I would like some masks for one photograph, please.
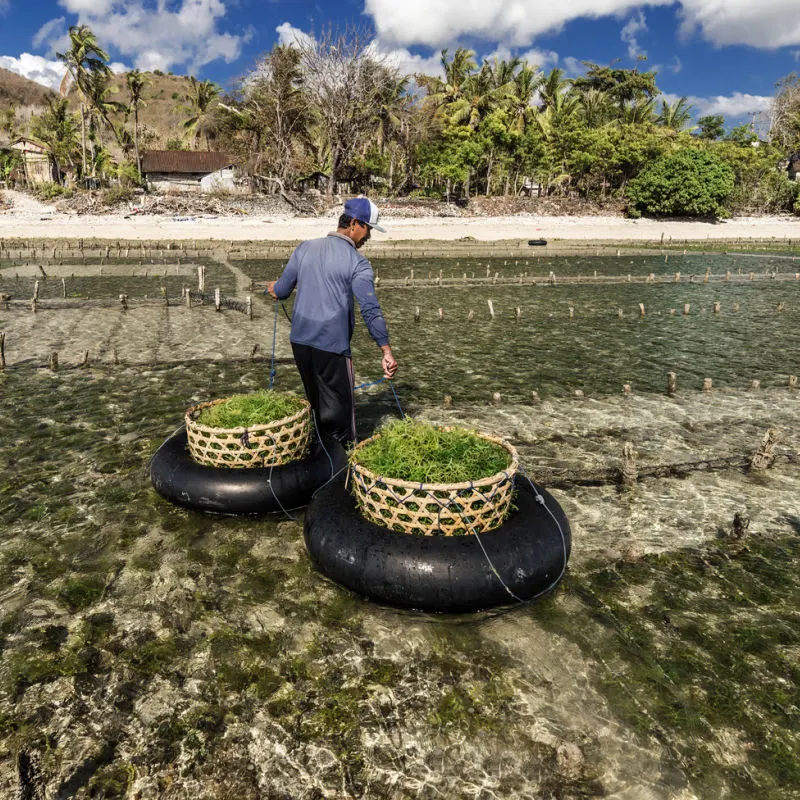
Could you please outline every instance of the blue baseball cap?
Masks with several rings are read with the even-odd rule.
[[[385,234],[386,230],[378,224],[379,216],[379,210],[367,197],[358,197],[347,200],[344,205],[344,213],[351,218],[359,221]]]

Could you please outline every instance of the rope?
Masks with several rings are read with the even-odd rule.
[[[406,419],[406,415],[403,409],[397,392],[393,382],[385,377],[383,377],[375,381],[362,383],[354,387],[354,391],[358,391],[367,388],[381,384],[388,381],[401,417]]]
[[[273,333],[272,352],[270,373],[269,388],[271,391],[273,388],[276,371],[275,368],[275,360],[278,314],[278,303],[274,303],[274,320]]]

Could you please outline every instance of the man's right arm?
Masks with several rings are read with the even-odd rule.
[[[287,298],[296,287],[299,260],[298,252],[300,248],[298,246],[292,254],[281,276],[277,281],[269,282],[265,291],[267,293],[277,300]]]

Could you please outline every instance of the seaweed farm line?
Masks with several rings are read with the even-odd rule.
[[[364,602],[313,572],[303,543],[302,519],[216,517],[181,510],[160,498],[150,486],[147,462],[192,404],[268,385],[275,308],[249,285],[278,276],[281,261],[208,257],[188,264],[104,263],[36,266],[0,265],[5,366],[0,376],[0,797],[220,799],[457,799],[788,800],[800,798],[800,718],[795,695],[800,676],[800,392],[800,285],[783,259],[637,254],[618,257],[551,257],[526,265],[502,258],[482,259],[375,260],[381,300],[400,367],[394,386],[407,413],[427,421],[481,429],[512,441],[528,474],[552,489],[573,527],[573,554],[567,576],[554,594],[536,603],[463,618],[403,613]],[[386,383],[376,383],[357,393],[358,430],[363,437],[398,408]],[[282,311],[277,319],[276,388],[301,392]],[[372,384],[380,372],[379,353],[359,322],[352,345],[358,383]],[[198,291],[198,265],[205,267],[205,302],[187,307],[183,290]],[[751,458],[764,445],[770,469],[749,469]],[[237,305],[214,307],[214,288]],[[39,307],[31,314],[30,301],[38,279]],[[434,285],[440,269],[455,285]],[[538,282],[517,283],[525,269]],[[628,273],[656,280],[628,283]]]

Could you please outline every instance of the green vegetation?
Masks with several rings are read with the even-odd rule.
[[[508,468],[511,460],[508,451],[499,445],[482,438],[473,432],[463,429],[446,430],[407,418],[393,421],[381,429],[379,438],[353,452],[351,460],[383,477],[425,483],[456,483],[490,477]]]
[[[296,395],[267,390],[263,390],[250,394],[234,395],[223,402],[203,410],[197,422],[208,427],[229,429],[270,423],[294,415],[303,409],[305,402]]]
[[[688,149],[684,149],[661,158],[643,171],[629,186],[630,214],[638,217],[643,213],[655,216],[675,216],[716,217],[723,214],[726,202],[734,188],[734,171],[714,153]]]

